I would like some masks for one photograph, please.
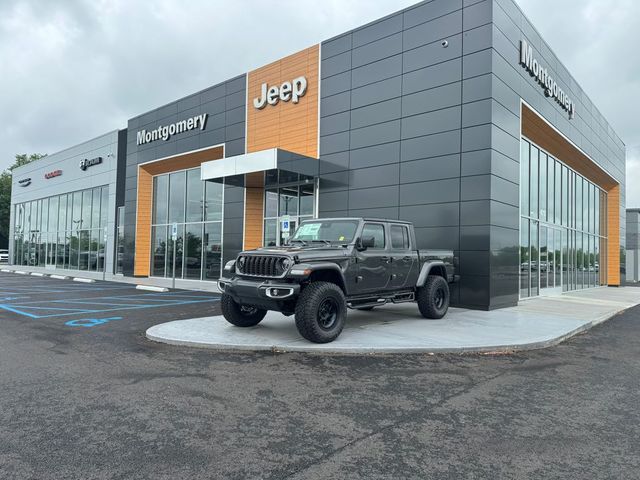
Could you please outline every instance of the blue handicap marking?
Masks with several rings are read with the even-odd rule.
[[[114,320],[121,320],[123,317],[108,317],[110,318],[98,319],[81,319],[71,320],[64,323],[68,326],[79,327],[92,327],[103,324],[107,323]]]

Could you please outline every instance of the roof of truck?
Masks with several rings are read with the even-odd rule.
[[[325,218],[320,218],[306,219],[302,221],[314,221],[319,220],[324,221],[343,220],[366,221],[378,222],[393,223],[400,223],[409,225],[413,223],[411,222],[402,220],[392,219],[375,218],[367,217],[329,217]]]

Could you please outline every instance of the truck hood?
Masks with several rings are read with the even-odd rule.
[[[350,249],[349,247],[346,248],[339,245],[332,245],[314,244],[305,246],[301,245],[295,245],[275,247],[265,247],[253,250],[241,252],[241,255],[261,255],[265,254],[278,255],[285,255],[291,257],[297,257],[300,262],[308,260],[315,260],[327,258],[342,258],[349,255]]]

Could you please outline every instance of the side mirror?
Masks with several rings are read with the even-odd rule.
[[[356,248],[360,251],[364,251],[375,246],[375,238],[373,237],[365,237],[363,238],[359,238],[356,243]]]

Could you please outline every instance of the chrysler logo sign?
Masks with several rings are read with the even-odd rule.
[[[274,106],[280,101],[286,102],[290,101],[295,104],[299,102],[299,98],[305,95],[307,88],[307,80],[303,75],[294,79],[290,82],[286,81],[279,86],[273,86],[269,87],[267,83],[263,83],[261,87],[261,96],[253,99],[253,104],[256,109],[263,109],[267,104]]]
[[[549,74],[548,70],[542,66],[538,60],[533,55],[533,48],[529,46],[525,40],[520,40],[520,63],[537,81],[545,90],[546,96],[554,98],[560,105],[564,109],[569,113],[569,118],[572,119],[575,115],[575,104],[565,92],[560,88],[555,80]]]
[[[56,171],[49,172],[44,175],[45,180],[46,179],[49,179],[63,175],[62,174],[62,170],[54,170]]]
[[[32,178],[26,178],[18,181],[18,184],[22,187],[30,186]]]
[[[97,158],[89,159],[85,159],[81,160],[79,165],[81,170],[85,171],[88,167],[102,163],[102,157],[95,157]]]

